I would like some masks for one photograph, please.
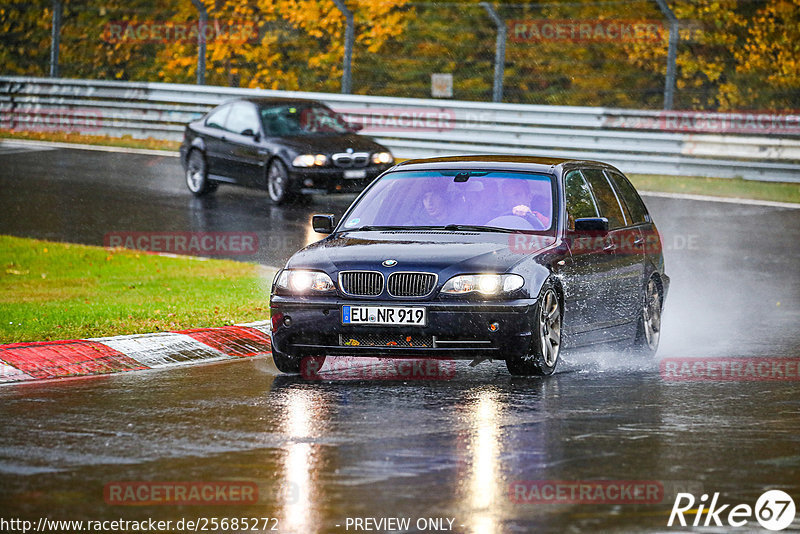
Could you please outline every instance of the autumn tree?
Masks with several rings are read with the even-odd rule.
[[[728,109],[744,108],[757,109],[790,110],[795,111],[800,103],[800,0],[769,0],[747,24],[747,35],[743,46],[737,46],[733,52],[736,62],[736,77],[721,85],[719,99],[722,107]]]

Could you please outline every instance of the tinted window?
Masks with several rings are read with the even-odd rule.
[[[627,206],[633,224],[647,222],[647,210],[636,190],[626,177],[618,173],[606,171],[612,180],[620,197]]]
[[[570,229],[574,229],[574,220],[578,218],[594,217],[598,217],[598,211],[589,186],[582,175],[577,171],[571,171],[566,175],[565,182],[566,208],[568,215],[568,224]]]
[[[272,107],[265,107],[260,110],[261,119],[265,132],[270,136],[319,135],[349,133],[353,131],[344,118],[325,106],[314,103],[307,103],[303,102],[295,105],[280,105]]]
[[[506,171],[477,171],[466,180],[455,178],[459,171],[400,171],[385,175],[371,187],[352,209],[343,223],[343,229],[353,229],[365,226],[385,226],[406,228],[433,226],[438,227],[453,224],[488,226],[524,231],[543,231],[552,227],[555,212],[552,191],[552,176]]]
[[[589,183],[592,189],[602,216],[608,218],[609,222],[609,228],[617,228],[625,225],[625,220],[616,196],[604,174],[600,169],[587,169],[581,171],[584,176]]]
[[[206,126],[213,128],[224,129],[225,127],[225,121],[231,106],[227,105],[219,108],[211,112],[206,120]]]
[[[239,134],[249,129],[253,133],[259,132],[258,123],[258,117],[256,112],[254,106],[246,102],[237,102],[232,105],[231,110],[226,122],[226,129],[232,132]]]

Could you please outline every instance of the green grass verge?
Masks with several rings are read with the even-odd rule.
[[[752,180],[697,177],[663,176],[659,175],[627,175],[639,191],[656,191],[661,192],[695,194],[724,197],[800,203],[800,183],[766,182]]]
[[[0,139],[15,139],[57,142],[130,148],[161,150],[177,152],[181,143],[177,141],[158,140],[150,138],[144,139],[137,139],[130,136],[116,137],[104,135],[93,136],[74,133],[52,132],[32,132],[0,129]]]
[[[269,284],[274,273],[258,265],[224,260],[205,260],[186,257],[167,257],[131,251],[0,236],[0,343],[69,339],[219,326],[268,318]]]

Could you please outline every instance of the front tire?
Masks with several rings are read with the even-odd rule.
[[[530,348],[528,353],[514,356],[510,356],[505,360],[509,373],[516,376],[549,376],[554,372],[557,365],[560,351],[563,316],[560,300],[554,287],[548,283],[541,292],[535,311],[535,320]]]
[[[217,184],[209,182],[207,174],[207,168],[204,156],[199,149],[194,149],[188,154],[185,177],[187,186],[191,193],[198,197],[214,192],[217,188]]]
[[[315,378],[319,370],[326,360],[326,356],[314,356],[296,357],[281,353],[277,351],[273,351],[273,361],[280,372],[290,374],[296,374],[300,373],[304,378]]]
[[[267,172],[267,188],[269,196],[272,202],[277,205],[284,204],[292,200],[295,195],[290,191],[290,183],[288,171],[285,165],[281,160],[276,158],[271,163]]]
[[[637,324],[637,330],[633,342],[632,351],[638,356],[651,358],[655,356],[660,341],[661,319],[663,305],[663,301],[660,288],[655,277],[651,277],[645,289],[642,309]]]

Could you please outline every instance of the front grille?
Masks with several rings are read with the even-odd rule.
[[[362,168],[367,166],[369,162],[369,153],[363,152],[357,152],[355,153],[339,153],[333,154],[332,159],[335,166],[342,168]]]
[[[436,282],[436,275],[431,273],[401,272],[390,274],[388,281],[388,288],[389,294],[395,297],[419,297],[428,295],[433,289]]]
[[[382,273],[374,271],[345,271],[340,273],[339,278],[341,290],[347,294],[357,296],[376,296],[381,294],[383,290],[383,283],[384,279]]]
[[[340,335],[339,342],[340,346],[358,346],[381,347],[402,347],[407,348],[411,347],[426,348],[433,347],[433,337],[424,335],[396,335],[374,334],[358,334],[356,335]]]

